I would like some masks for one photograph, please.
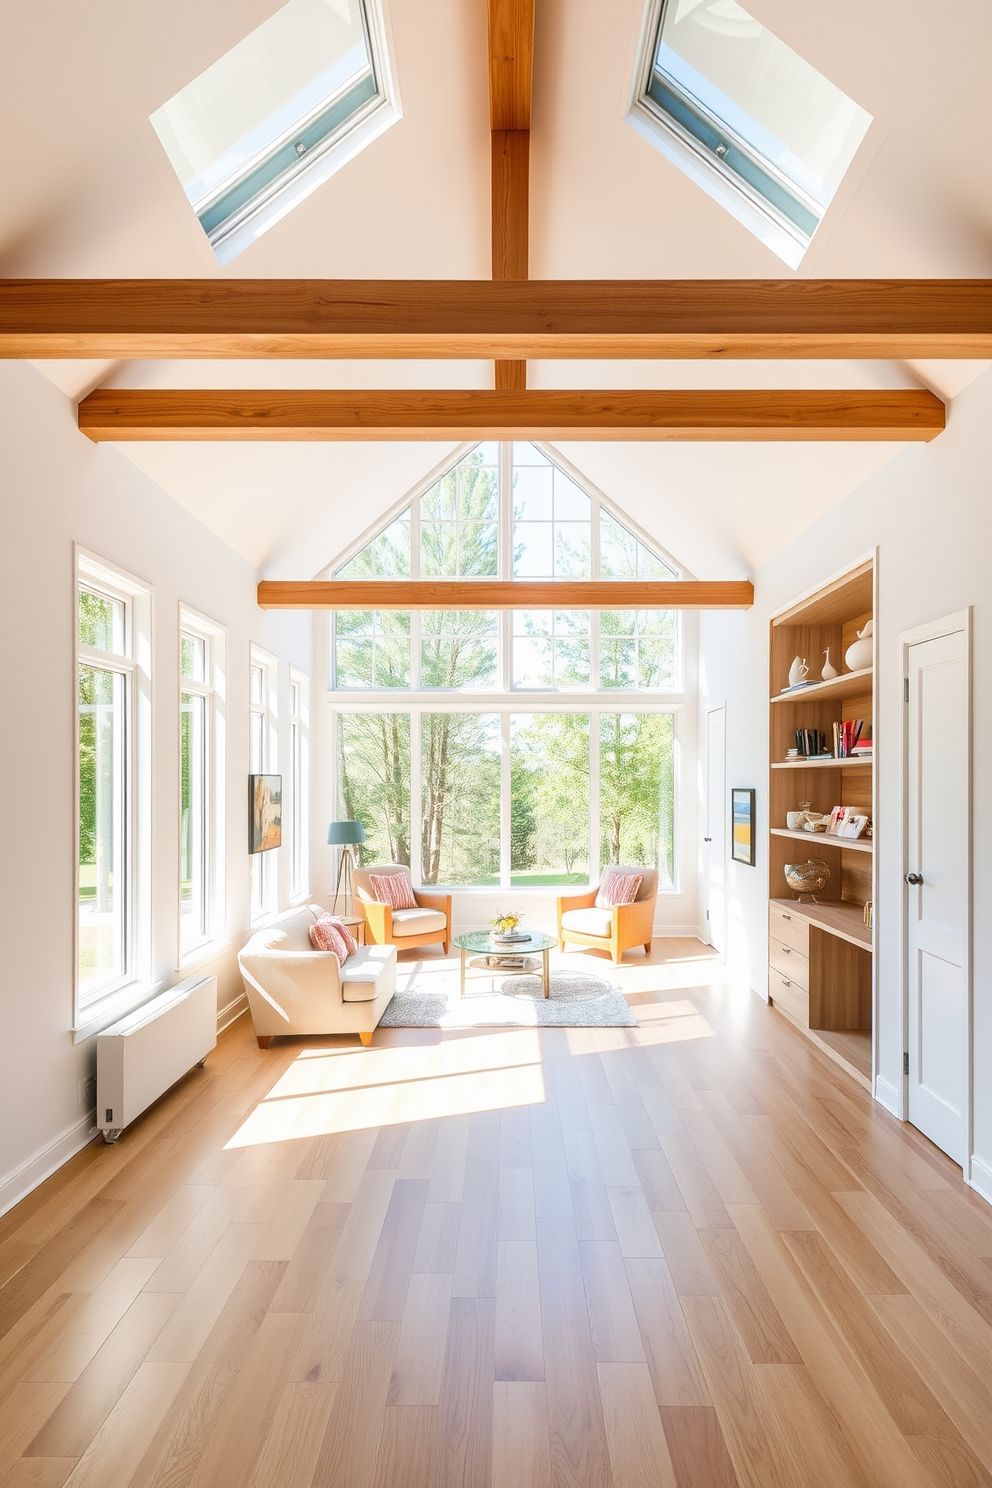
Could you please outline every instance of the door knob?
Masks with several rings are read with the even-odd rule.
[[[906,875],[906,883],[915,886],[922,885],[924,880],[921,874],[915,873],[910,873]]]
[[[708,843],[712,841],[712,839],[710,836],[706,836],[705,838],[704,836],[704,842]]]

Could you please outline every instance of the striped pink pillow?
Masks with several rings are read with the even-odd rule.
[[[404,873],[398,874],[369,874],[369,881],[375,902],[390,905],[392,909],[409,909],[417,907],[409,876]]]
[[[348,956],[353,955],[358,949],[357,943],[347,925],[339,917],[331,916],[331,922],[338,932],[345,945]]]
[[[634,903],[644,875],[627,875],[612,871],[605,874],[597,894],[595,903],[597,908],[610,908]]]
[[[350,954],[340,928],[329,913],[325,913],[308,929],[312,946],[318,950],[331,952],[337,956],[340,964],[344,964]]]

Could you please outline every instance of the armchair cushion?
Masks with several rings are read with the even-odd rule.
[[[609,939],[612,933],[613,915],[610,909],[592,907],[564,911],[561,916],[561,925],[563,929],[576,931],[585,934],[599,936]]]
[[[416,907],[397,909],[392,913],[392,931],[395,938],[399,939],[404,936],[425,934],[429,932],[447,930],[447,918],[444,913],[432,909]]]

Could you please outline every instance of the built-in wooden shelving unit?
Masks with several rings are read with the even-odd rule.
[[[769,985],[771,1002],[828,1055],[864,1086],[872,1088],[873,932],[866,923],[865,905],[874,900],[874,838],[849,839],[788,829],[785,815],[806,801],[822,816],[838,805],[855,806],[874,820],[874,758],[785,759],[796,729],[817,729],[831,741],[833,722],[857,718],[872,726],[874,702],[874,666],[848,672],[784,692],[794,656],[805,658],[815,678],[829,646],[833,665],[840,667],[845,653],[874,613],[874,562],[869,560],[801,599],[773,618],[770,626],[769,888]],[[830,882],[813,904],[808,894],[799,903],[784,878],[785,864],[810,859],[825,861],[831,870]]]

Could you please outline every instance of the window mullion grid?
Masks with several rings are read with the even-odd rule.
[[[594,608],[590,613],[590,688],[594,691],[600,687],[600,624],[601,612]],[[601,576],[601,513],[599,499],[593,496],[591,506],[591,536],[590,549],[592,578],[597,581]],[[592,862],[590,858],[590,872],[592,869]]]
[[[508,710],[500,713],[501,739],[501,782],[500,805],[500,887],[502,892],[511,888],[511,871],[512,867],[511,838],[512,815],[511,804],[511,770],[510,737],[511,719]]]
[[[592,708],[589,713],[589,793],[590,805],[589,828],[589,883],[594,884],[599,882],[600,872],[599,856],[600,852],[600,832],[599,828],[600,808],[600,770],[599,766],[600,746],[600,709]]]
[[[503,440],[498,447],[498,578],[502,580],[512,580],[512,443]],[[500,691],[509,692],[512,686],[512,630],[513,612],[505,607],[498,612],[500,638],[498,672]]]
[[[422,612],[414,609],[410,614],[410,673],[411,691],[418,692],[422,687]],[[421,496],[410,504],[410,573],[412,579],[419,579],[421,575]]]
[[[422,746],[422,711],[418,708],[410,709],[410,834],[411,880],[415,887],[422,887],[422,867],[423,863],[422,846],[423,817]]]

